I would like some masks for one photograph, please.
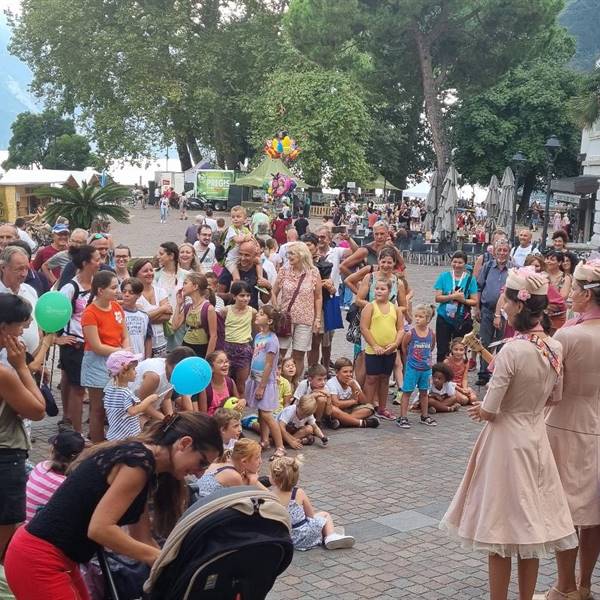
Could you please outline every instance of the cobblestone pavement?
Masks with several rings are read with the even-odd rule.
[[[465,551],[438,529],[438,521],[444,513],[461,479],[467,459],[481,426],[469,421],[464,410],[453,414],[436,415],[439,425],[435,428],[421,427],[413,416],[413,429],[401,430],[392,422],[385,422],[376,430],[342,430],[331,432],[329,448],[321,448],[318,443],[305,450],[300,485],[307,491],[316,509],[331,512],[336,525],[357,538],[353,550],[297,552],[290,567],[278,580],[268,600],[338,598],[348,600],[375,598],[382,600],[420,598],[430,600],[487,598],[487,560],[484,555]],[[149,208],[135,211],[130,226],[114,226],[115,241],[129,243],[135,255],[151,254],[162,240],[182,241],[184,228],[190,221],[182,223],[173,212],[167,225],[158,224],[158,211]],[[441,268],[408,265],[407,273],[418,302],[432,301],[432,285]],[[40,460],[46,453],[45,440],[55,432],[55,419],[48,419],[41,424],[34,424],[34,460]],[[543,592],[552,583],[555,572],[554,560],[541,561],[538,591]],[[339,333],[334,339],[333,356],[353,356],[349,345]],[[515,584],[511,588],[512,599],[517,597]]]

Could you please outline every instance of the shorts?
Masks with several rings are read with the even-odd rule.
[[[181,345],[189,348],[193,350],[197,357],[205,358],[207,353],[208,344],[195,344],[187,342],[184,339]]]
[[[402,392],[407,393],[411,393],[417,388],[421,391],[429,390],[432,373],[431,369],[423,371],[419,371],[408,366],[407,366],[404,373]]]
[[[287,349],[291,347],[294,350],[304,352],[309,352],[312,347],[312,326],[303,324],[292,324],[292,336],[283,338],[280,336],[279,341],[280,349]]]
[[[253,425],[258,422],[258,416],[253,414],[247,416],[242,418],[241,421],[242,428],[246,429],[251,430]]]
[[[81,386],[91,388],[97,388],[104,389],[110,379],[108,370],[106,366],[107,357],[98,355],[91,351],[84,351],[81,372]]]
[[[229,360],[231,369],[242,369],[250,366],[253,354],[253,350],[250,343],[245,344],[235,343],[225,341],[224,346],[224,350]]]
[[[58,367],[64,371],[70,384],[80,386],[82,361],[84,353],[83,347],[83,343],[75,345],[63,345],[59,347],[59,354],[60,358]]]
[[[369,409],[371,411],[371,415],[375,414],[375,409],[373,405],[369,403],[361,403],[344,409],[340,409],[345,413],[351,415],[356,411],[365,409]]]
[[[365,358],[366,374],[374,376],[381,375],[385,375],[390,376],[393,370],[396,358],[396,351],[391,354],[378,355],[370,354],[365,354]]]
[[[0,449],[0,480],[2,484],[0,487],[0,526],[17,524],[25,521],[26,515],[25,505],[26,499],[26,484],[27,480],[26,461],[28,454],[26,450],[16,449]]]

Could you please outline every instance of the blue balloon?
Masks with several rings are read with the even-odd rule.
[[[205,359],[198,357],[188,357],[179,362],[173,370],[170,381],[176,392],[182,395],[195,395],[206,389],[210,382],[212,377],[212,371],[210,365]]]

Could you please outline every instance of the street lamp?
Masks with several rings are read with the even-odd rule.
[[[517,195],[519,184],[519,177],[525,162],[527,160],[524,154],[520,150],[512,157],[512,161],[515,167],[515,181],[512,216],[511,223],[510,239],[514,247],[515,245],[515,233],[517,213]]]
[[[549,221],[551,190],[551,181],[552,173],[555,161],[561,149],[561,145],[559,139],[553,134],[546,142],[544,146],[547,158],[547,174],[546,172],[547,184],[546,197],[544,213],[544,220],[542,238],[541,242],[542,250],[546,250],[547,246],[547,240]]]

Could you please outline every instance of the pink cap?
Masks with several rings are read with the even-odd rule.
[[[128,350],[120,350],[114,352],[107,357],[106,366],[109,372],[112,376],[116,376],[120,374],[122,370],[133,362],[139,362],[144,356],[140,354],[134,354]]]

